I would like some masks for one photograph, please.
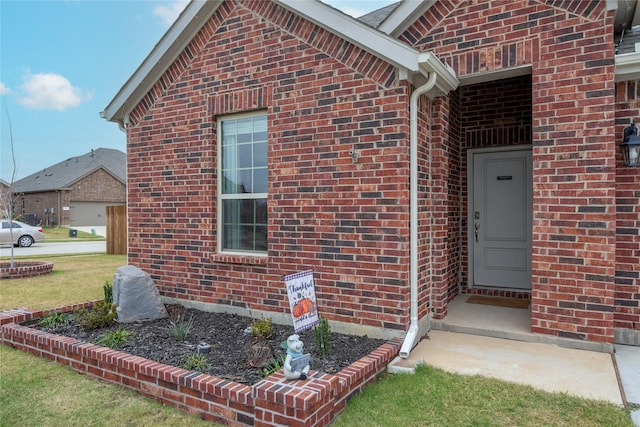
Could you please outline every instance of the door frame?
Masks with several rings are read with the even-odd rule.
[[[473,206],[474,185],[473,181],[474,171],[474,155],[491,153],[506,152],[531,151],[533,146],[530,144],[518,145],[467,149],[467,228],[467,289],[474,289],[474,229]],[[510,291],[523,292],[523,289],[517,289],[501,288],[500,289]]]

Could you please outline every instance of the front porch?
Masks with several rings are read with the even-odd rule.
[[[563,347],[609,353],[613,353],[613,344],[599,342],[585,341],[543,334],[531,333],[531,303],[527,309],[489,305],[466,303],[471,294],[462,294],[457,296],[449,303],[446,316],[442,319],[431,319],[430,324],[431,330],[438,330],[519,341],[552,344]]]

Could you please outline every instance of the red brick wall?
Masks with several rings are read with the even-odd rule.
[[[436,318],[446,317],[448,303],[457,295],[461,263],[462,231],[460,217],[460,177],[461,169],[460,146],[460,125],[464,126],[461,118],[458,92],[447,98],[440,99],[433,106],[431,110],[432,129],[431,162],[428,169],[431,180],[426,197],[431,203],[429,236],[433,246],[424,251],[423,255],[429,258],[432,268],[430,285],[432,286],[433,310]],[[425,145],[430,145],[427,138]]]
[[[640,330],[640,168],[623,167],[621,154],[618,149],[616,167],[616,278],[615,298],[616,308],[614,316],[616,328]],[[629,125],[632,119],[636,120],[637,126],[640,118],[640,80],[631,81],[618,83],[616,89],[616,131],[617,141],[621,141],[623,129]]]
[[[149,272],[165,296],[287,313],[288,305],[281,275],[308,269],[314,269],[321,314],[328,319],[405,331],[409,321],[408,169],[408,88],[397,80],[395,68],[295,16],[271,2],[225,2],[133,113],[133,125],[128,128],[128,174],[129,262]],[[267,112],[269,128],[269,250],[267,258],[216,254],[216,180],[217,176],[216,121],[219,115],[259,109]],[[360,153],[356,164],[348,153],[352,148]]]
[[[551,6],[532,1],[503,1],[487,2],[442,0],[438,2],[402,35],[401,39],[423,50],[433,50],[440,58],[449,62],[460,76],[530,65],[532,73],[534,191],[532,331],[567,337],[606,342],[613,342],[613,315],[615,264],[615,137],[613,110],[614,101],[613,12],[606,12],[604,2],[559,2]]]
[[[64,221],[64,216],[59,217],[58,214],[62,215],[61,208],[62,202],[65,198],[65,191],[61,191],[60,193],[50,192],[32,193],[21,195],[16,202],[16,209],[24,214],[36,214],[38,219],[42,220],[42,226],[47,225],[46,221],[46,217],[44,213],[45,208],[48,212],[53,207],[56,213],[55,215],[49,215],[49,220],[55,224],[57,224],[60,220]]]

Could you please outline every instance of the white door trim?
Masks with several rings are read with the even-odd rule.
[[[468,149],[467,152],[467,257],[468,261],[467,276],[467,286],[470,290],[474,288],[474,229],[473,206],[473,193],[474,160],[473,156],[479,154],[505,152],[530,151],[533,145],[528,144],[525,145],[493,147]],[[520,289],[513,289],[516,291],[523,291]]]

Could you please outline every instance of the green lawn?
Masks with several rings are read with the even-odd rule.
[[[0,286],[0,310],[22,307],[37,309],[45,309],[102,298],[104,282],[112,283],[113,275],[117,268],[127,263],[127,255],[86,254],[76,255],[41,257],[37,259],[41,261],[49,261],[54,263],[54,271],[51,275],[13,280],[3,280]],[[16,260],[24,260],[17,256]]]
[[[0,346],[0,426],[42,426],[57,427],[76,426],[80,427],[91,426],[209,426],[213,425],[197,418],[138,395],[134,391],[110,385],[77,373],[69,368],[58,365],[44,359],[4,346]]]
[[[364,392],[350,400],[345,411],[334,423],[332,427],[377,426],[515,426],[522,427],[559,426],[586,427],[593,426],[632,427],[630,416],[623,408],[607,403],[586,400],[564,394],[552,394],[530,387],[477,376],[466,376],[448,373],[442,370],[427,366],[419,366],[414,374],[386,374],[374,384],[365,388]]]
[[[429,367],[420,367],[414,375],[386,374],[349,401],[346,409],[335,422],[334,426],[597,426],[633,427],[628,412],[614,405],[580,399],[562,394],[551,394],[528,387],[486,378],[455,375]],[[192,416],[158,404],[127,390],[91,379],[45,360],[0,345],[0,427],[21,425],[46,426],[153,426],[210,425]],[[0,310],[18,307],[49,308],[103,297],[103,284],[111,281],[115,270],[126,263],[125,255],[82,255],[38,258],[54,262],[54,274],[34,278],[0,281]]]
[[[76,230],[77,237],[70,237],[69,232],[70,228],[64,227],[43,227],[43,231],[45,235],[45,242],[83,241],[101,241],[105,240],[105,237],[82,231]]]

